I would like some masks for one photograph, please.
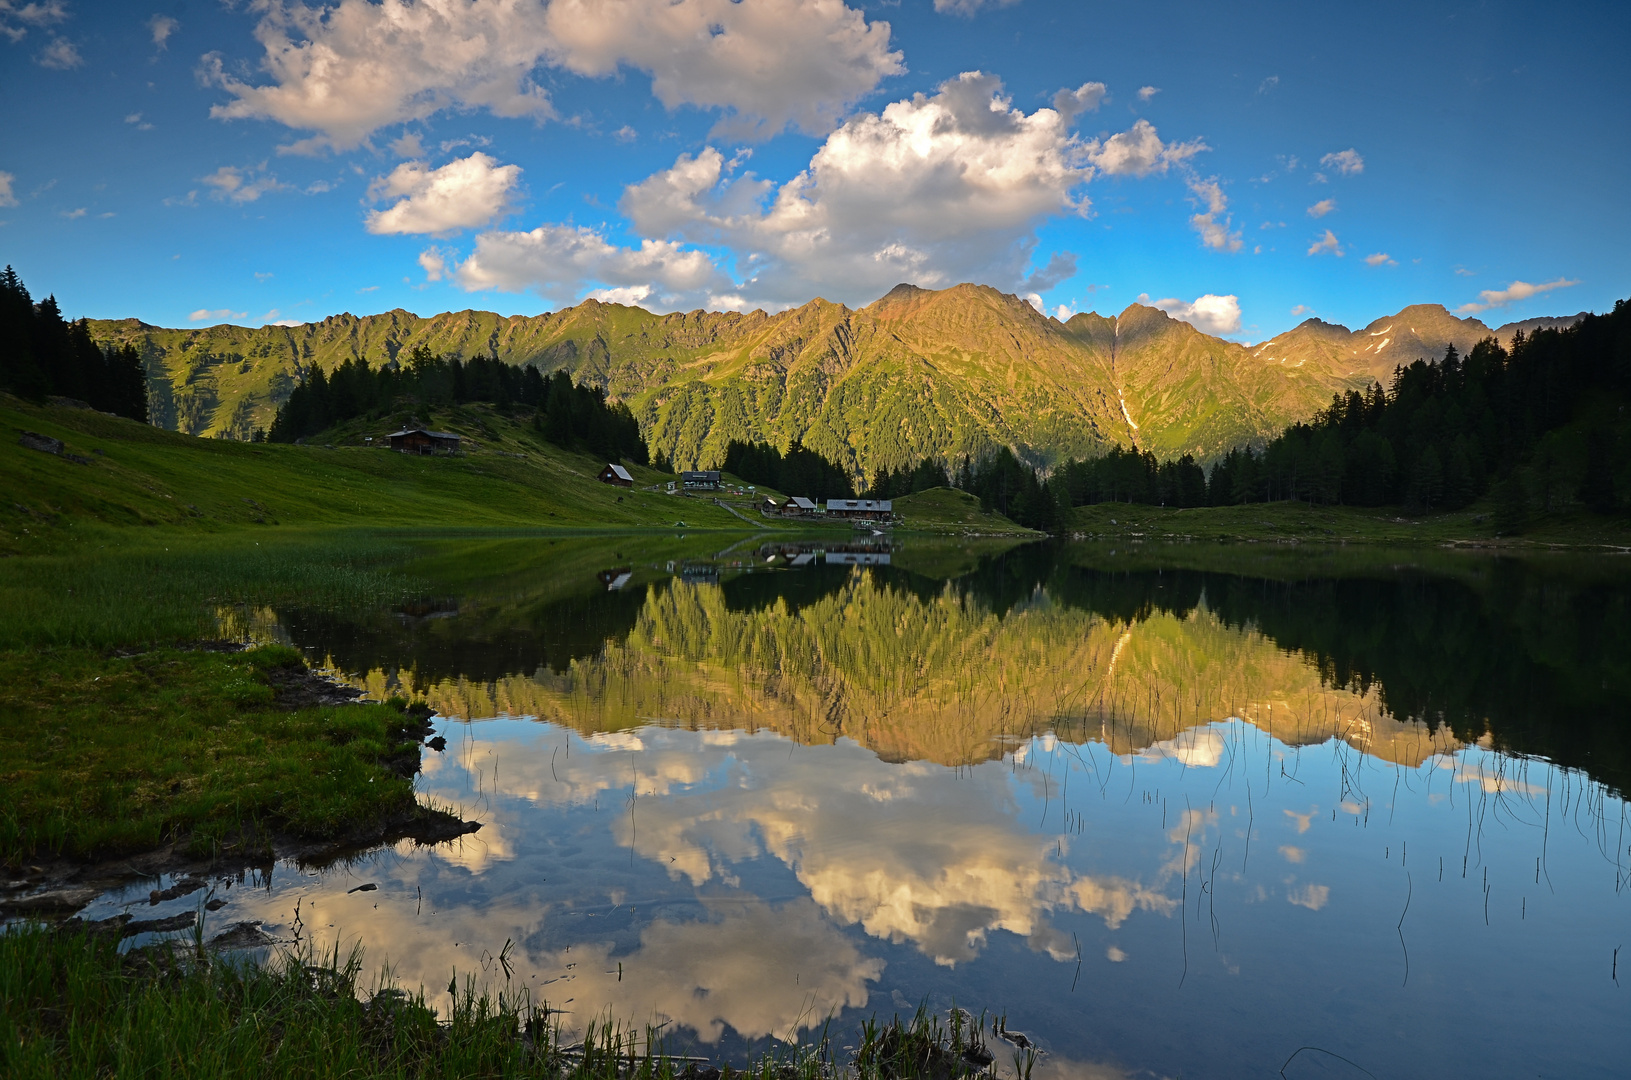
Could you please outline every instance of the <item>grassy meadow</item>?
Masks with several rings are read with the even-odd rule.
[[[304,675],[305,663],[293,648],[269,646],[243,652],[161,649],[126,656],[85,649],[8,650],[0,653],[0,758],[0,864],[15,866],[45,858],[110,859],[180,842],[191,856],[206,857],[248,842],[267,852],[275,835],[327,841],[412,823],[435,813],[416,802],[412,779],[420,754],[403,709],[390,705],[336,705],[280,709],[273,685],[276,678]]]
[[[268,532],[291,527],[385,527],[431,529],[486,527],[614,530],[659,527],[742,529],[745,522],[704,498],[669,496],[650,489],[672,478],[635,466],[636,488],[618,489],[595,479],[602,462],[550,446],[516,425],[499,425],[486,409],[455,409],[436,421],[477,441],[471,452],[456,458],[409,456],[363,445],[299,446],[194,438],[85,410],[34,406],[0,398],[0,475],[5,475],[6,499],[0,505],[0,555],[60,551],[63,544],[131,544],[126,527],[169,528],[187,533]],[[19,434],[26,430],[63,441],[65,453],[59,456],[20,446]]]

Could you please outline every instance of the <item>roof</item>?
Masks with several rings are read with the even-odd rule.
[[[842,499],[828,499],[827,504],[828,511],[851,511],[892,513],[892,500]]]
[[[814,511],[818,509],[817,504],[813,501],[804,497],[793,497],[789,502],[794,506],[800,509],[810,511]]]
[[[632,483],[633,479],[631,475],[623,465],[612,463],[608,463],[606,468],[612,471],[614,475],[620,479],[628,481]]]
[[[401,437],[416,433],[439,439],[450,439],[457,440],[462,437],[454,433],[432,431],[427,429],[417,428],[415,429],[405,429],[391,433],[390,438]]]
[[[690,479],[695,478],[711,479],[717,481],[720,477],[720,470],[686,470],[681,473],[682,478]]]

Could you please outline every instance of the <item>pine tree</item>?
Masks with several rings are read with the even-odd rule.
[[[1597,426],[1589,430],[1586,440],[1585,470],[1576,496],[1592,511],[1601,514],[1613,513],[1618,508],[1619,502],[1615,487],[1613,467],[1614,461],[1614,435],[1607,427]]]

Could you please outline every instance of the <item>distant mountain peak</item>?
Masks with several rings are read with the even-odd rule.
[[[874,304],[894,300],[910,299],[930,291],[922,288],[912,283],[903,282],[898,284],[877,300]]]

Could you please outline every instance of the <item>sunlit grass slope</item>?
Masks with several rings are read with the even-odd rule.
[[[532,437],[523,425],[502,422],[487,410],[466,407],[435,416],[432,422],[474,439],[476,448],[457,458],[407,456],[361,445],[291,446],[197,439],[85,410],[34,406],[3,397],[0,410],[0,552],[47,550],[86,533],[84,526],[172,526],[199,533],[246,526],[269,529],[296,526],[488,526],[608,529],[684,524],[690,528],[742,528],[742,521],[704,499],[675,497],[641,489],[669,478],[635,466],[636,489],[619,489],[596,481],[601,461],[565,452]],[[62,440],[66,453],[55,455],[20,445],[23,430]]]

